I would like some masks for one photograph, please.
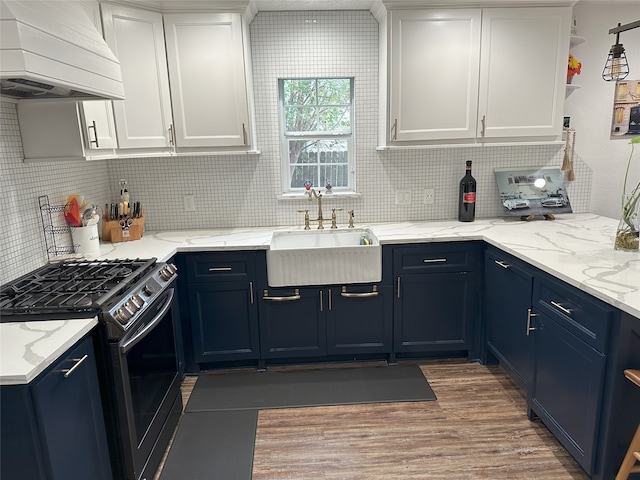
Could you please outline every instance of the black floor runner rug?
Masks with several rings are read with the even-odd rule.
[[[436,396],[417,365],[386,367],[325,368],[320,369],[200,375],[191,394],[159,480],[251,480],[251,475],[258,411],[264,409],[393,402],[426,401],[436,400]]]
[[[417,364],[408,366],[336,368],[305,370],[262,372],[214,375],[200,375],[196,383],[186,408],[186,412],[226,410],[261,409],[302,407],[353,404],[436,400],[435,395]]]

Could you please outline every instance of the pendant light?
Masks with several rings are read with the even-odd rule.
[[[606,81],[617,81],[626,78],[629,73],[629,68],[624,47],[619,41],[620,33],[640,26],[640,20],[632,23],[624,25],[618,24],[618,26],[609,30],[609,34],[616,34],[616,42],[610,49],[602,74],[602,78]]]

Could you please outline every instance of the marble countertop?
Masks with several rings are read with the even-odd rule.
[[[403,222],[360,225],[371,228],[382,245],[450,241],[483,240],[576,287],[640,319],[640,253],[620,252],[613,249],[616,220],[591,214],[559,215],[555,221],[535,220],[531,222],[523,222],[516,219],[480,219],[470,223],[451,221]],[[25,384],[33,379],[97,324],[97,319],[12,323],[0,324],[0,385]],[[141,240],[118,243],[101,243],[100,252],[88,259],[145,258],[155,257],[160,261],[166,261],[179,252],[228,251],[233,250],[268,250],[273,231],[302,230],[301,226],[288,227],[263,227],[146,232]]]
[[[0,385],[6,385],[27,384],[47,368],[79,340],[97,325],[97,317],[86,319],[16,322],[0,323]]]
[[[640,253],[614,251],[613,245],[617,220],[590,214],[559,215],[554,221],[540,220],[525,222],[515,219],[479,219],[474,222],[442,221],[408,222],[355,225],[370,227],[383,245],[424,242],[483,240],[640,319]],[[268,250],[273,231],[302,230],[302,226],[290,227],[263,227],[146,232],[141,240],[118,243],[101,243],[100,253],[92,258],[110,259],[119,258],[142,258],[155,257],[164,262],[178,252],[241,250]]]

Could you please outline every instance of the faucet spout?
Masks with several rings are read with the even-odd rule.
[[[322,201],[322,193],[317,192],[313,189],[310,189],[308,193],[309,201],[312,201],[314,196],[318,201],[318,215],[316,220],[318,221],[318,229],[324,229],[323,224]]]

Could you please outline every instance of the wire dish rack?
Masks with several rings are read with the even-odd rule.
[[[52,205],[50,204],[48,195],[38,196],[38,201],[43,229],[46,250],[49,261],[57,257],[64,255],[72,255],[76,254],[79,245],[72,243],[71,236],[71,231],[72,227],[65,222],[63,214],[67,205]]]

